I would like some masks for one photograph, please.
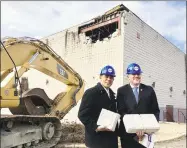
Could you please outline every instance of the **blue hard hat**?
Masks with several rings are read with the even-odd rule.
[[[109,65],[106,66],[101,69],[100,75],[104,75],[111,76],[115,77],[116,75],[115,76],[115,71],[113,67]]]
[[[140,75],[142,72],[142,71],[139,65],[135,63],[132,63],[128,65],[126,74]]]

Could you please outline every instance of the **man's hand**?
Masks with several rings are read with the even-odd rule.
[[[142,141],[144,134],[144,132],[143,131],[139,131],[136,133],[138,137],[139,142],[140,141]]]
[[[98,126],[96,130],[96,132],[103,131],[112,131],[109,129],[105,126]]]

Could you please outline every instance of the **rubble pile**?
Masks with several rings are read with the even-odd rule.
[[[80,124],[78,124],[75,122],[64,122],[66,123],[62,123],[62,136],[60,142],[61,143],[84,143],[85,141],[84,126]]]

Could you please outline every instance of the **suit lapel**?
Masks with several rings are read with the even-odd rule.
[[[110,99],[115,99],[115,93],[109,88]]]
[[[127,95],[127,99],[126,103],[127,103],[130,110],[129,109],[129,113],[133,113],[139,105],[141,103],[143,96],[144,89],[142,85],[140,83],[139,92],[139,100],[137,104],[136,99],[132,89],[129,83],[127,86],[127,92],[129,92],[125,95]]]
[[[102,95],[101,100],[102,98],[101,102],[103,103],[102,108],[104,108],[108,109],[112,111],[116,111],[116,102],[115,98],[114,93],[111,89],[109,89],[110,97],[110,99],[106,91],[100,83],[99,84],[98,82],[97,87]]]
[[[112,96],[113,96],[112,91],[113,90],[109,89],[110,97],[110,99],[106,91],[100,83],[97,84],[97,85],[99,89],[100,92],[102,92],[100,93],[104,95],[104,97],[107,101],[111,100]]]
[[[142,99],[142,97],[144,89],[142,85],[140,83],[139,92],[139,98],[138,105]]]
[[[133,91],[130,85],[131,84],[128,84],[129,98],[129,102],[130,100],[129,104],[131,101],[132,105],[133,106],[137,105],[136,99],[134,95]]]

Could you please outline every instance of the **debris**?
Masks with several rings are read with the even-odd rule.
[[[78,124],[75,122],[64,122],[66,123],[62,123],[62,135],[61,139],[59,143],[84,143],[85,141],[84,126],[82,124]]]

